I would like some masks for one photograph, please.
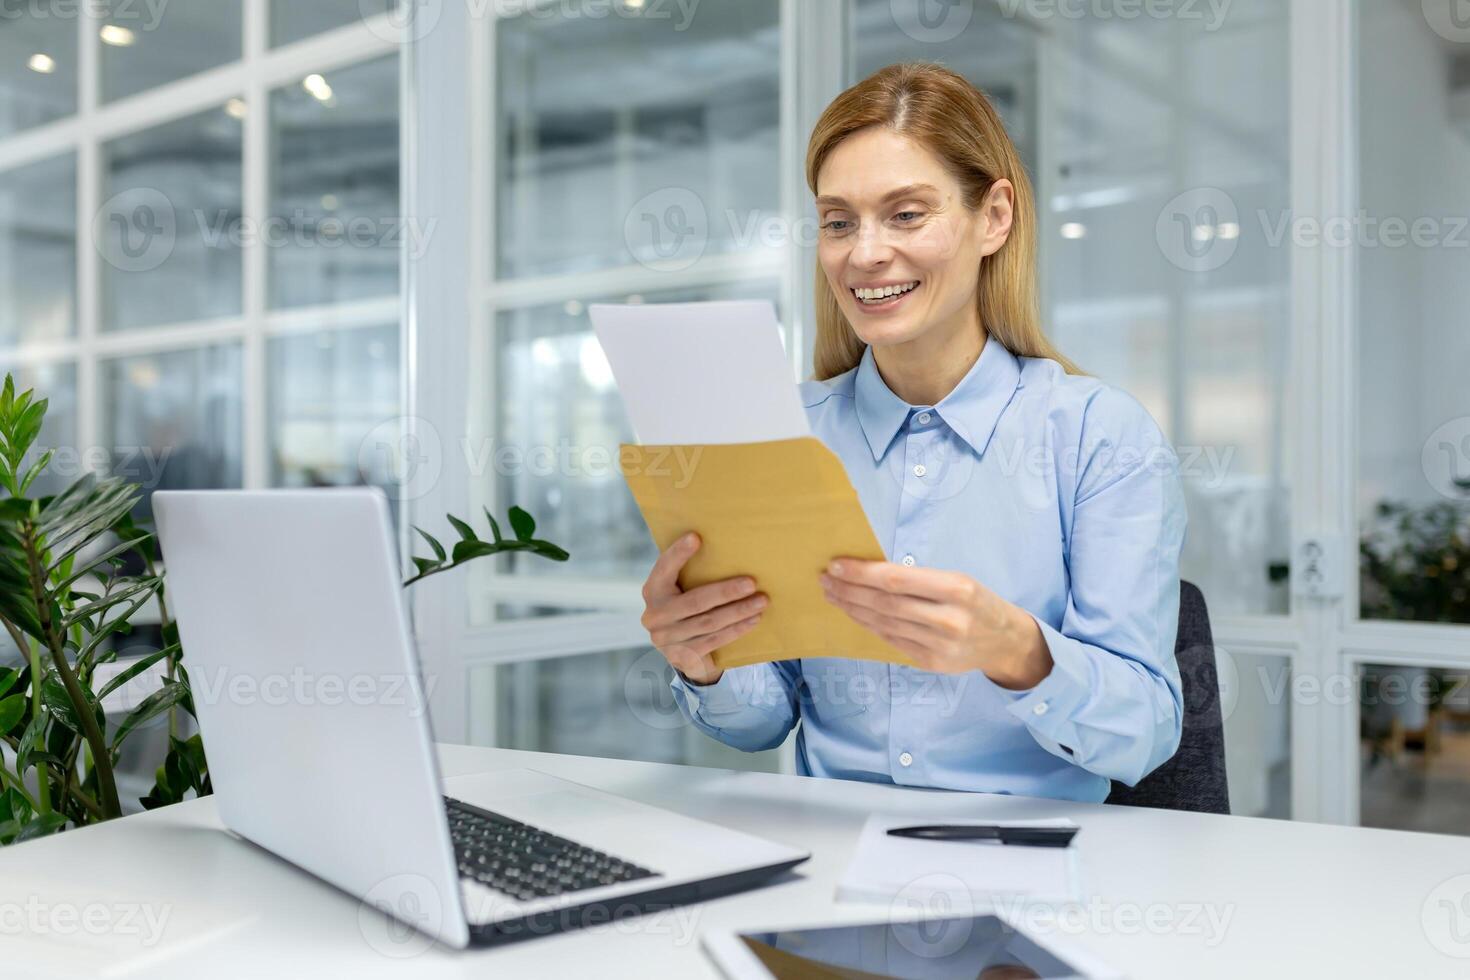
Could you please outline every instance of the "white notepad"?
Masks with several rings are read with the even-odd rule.
[[[1081,901],[1077,838],[1066,848],[1007,845],[992,842],[923,840],[888,836],[888,829],[926,823],[910,814],[903,816],[874,815],[868,819],[846,873],[836,887],[838,901],[899,903],[912,904],[917,910],[955,914],[990,911],[1000,904],[1018,899],[1048,903]],[[944,824],[1028,827],[1076,827],[1070,820],[945,820]]]

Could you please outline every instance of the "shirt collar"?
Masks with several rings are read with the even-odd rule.
[[[979,455],[983,455],[1001,415],[1017,389],[1021,373],[1017,357],[992,337],[987,339],[980,356],[957,385],[933,410]],[[869,346],[862,356],[855,381],[855,405],[858,419],[875,461],[879,460],[916,407],[908,405],[888,388],[877,369],[872,350]]]

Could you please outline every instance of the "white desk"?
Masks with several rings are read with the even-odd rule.
[[[222,830],[210,800],[197,801],[0,851],[0,917],[0,958],[5,976],[43,976],[14,958],[41,948],[49,970],[157,978],[293,977],[715,977],[698,944],[698,931],[884,918],[886,908],[834,904],[832,896],[867,812],[882,810],[923,816],[1071,817],[1080,823],[1085,889],[1092,901],[1055,932],[1135,977],[1470,977],[1470,948],[1470,838],[1060,803],[1034,799],[925,792],[846,782],[445,745],[441,752],[446,775],[508,767],[531,767],[809,849],[814,856],[792,876],[772,886],[686,908],[502,947],[460,953],[432,948],[406,959],[389,958],[365,938],[359,903]],[[17,909],[27,906],[95,915],[93,936],[73,921],[69,937],[14,939]],[[1464,903],[1457,942],[1444,902]],[[149,913],[162,922],[161,939],[147,946]],[[1209,912],[1226,924],[1217,942]],[[383,793],[392,793],[391,774],[384,774]],[[97,929],[104,916],[117,928]]]

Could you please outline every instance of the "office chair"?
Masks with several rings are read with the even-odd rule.
[[[1122,805],[1229,814],[1229,801],[1219,683],[1207,608],[1203,595],[1194,584],[1182,581],[1176,656],[1180,672],[1184,705],[1183,731],[1177,753],[1133,787],[1114,781],[1106,802]]]

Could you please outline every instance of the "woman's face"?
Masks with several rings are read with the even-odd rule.
[[[973,321],[980,261],[1003,246],[1010,229],[1013,189],[1007,180],[997,180],[978,210],[965,208],[962,189],[936,156],[917,143],[884,127],[870,127],[847,138],[828,155],[818,175],[819,260],[838,303],[860,340],[876,348],[905,344],[935,331],[954,331]]]

